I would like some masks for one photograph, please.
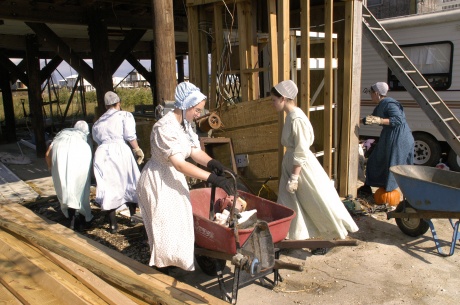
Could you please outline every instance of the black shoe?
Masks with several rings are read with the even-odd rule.
[[[116,224],[114,225],[110,225],[110,233],[112,234],[116,234],[118,231],[118,225]]]
[[[325,255],[329,250],[329,248],[316,248],[311,251],[312,255]]]
[[[367,196],[371,196],[373,193],[371,187],[368,185],[363,185],[357,189],[357,192],[358,196],[362,196],[366,197]]]

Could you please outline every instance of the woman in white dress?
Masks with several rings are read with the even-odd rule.
[[[182,82],[176,88],[174,110],[166,114],[154,125],[150,136],[151,152],[151,158],[144,167],[137,188],[141,212],[148,238],[151,254],[149,265],[154,266],[160,270],[166,272],[168,266],[175,266],[189,271],[194,270],[194,234],[192,209],[188,185],[185,176],[191,177],[212,183],[222,188],[229,194],[234,194],[234,184],[222,176],[224,168],[221,163],[207,155],[201,148],[197,134],[193,131],[190,122],[200,116],[205,105],[206,96],[202,94],[198,88],[190,83]],[[190,156],[198,164],[209,167],[212,173],[202,169],[187,161]]]
[[[135,120],[132,114],[121,110],[120,99],[116,93],[109,91],[104,95],[104,100],[107,110],[94,124],[92,128],[92,135],[94,140],[98,145],[94,159],[94,172],[97,184],[96,195],[96,202],[101,205],[102,210],[107,211],[110,221],[110,233],[116,233],[118,229],[116,218],[116,210],[123,207],[126,203],[132,216],[135,212],[137,203],[136,185],[140,175],[138,164],[142,163],[144,155],[137,141]],[[132,150],[128,146],[126,142],[130,143]],[[136,155],[137,163],[133,155],[133,152]]]
[[[92,153],[90,144],[92,141],[89,135],[89,129],[88,124],[84,121],[78,121],[73,128],[67,128],[62,130],[55,136],[46,153],[45,158],[52,175],[53,182],[57,197],[60,203],[61,210],[65,216],[70,222],[69,227],[75,230],[80,222],[80,228],[88,228],[92,219],[90,204],[90,176]]]
[[[281,144],[287,148],[282,163],[282,170],[279,189],[278,202],[294,210],[296,215],[291,224],[288,238],[297,240],[320,237],[330,239],[338,238],[343,239],[351,232],[356,232],[358,228],[337,193],[325,171],[310,149],[314,139],[314,134],[312,126],[308,118],[302,110],[296,106],[294,100],[298,91],[296,84],[292,80],[287,80],[276,85],[271,91],[272,102],[275,109],[279,112],[284,111],[286,115],[285,123],[282,131]],[[312,254],[322,255],[329,250],[325,248],[313,249]]]

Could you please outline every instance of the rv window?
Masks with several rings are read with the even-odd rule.
[[[451,42],[434,42],[436,43],[409,45],[404,45],[400,47],[420,72],[435,90],[446,90],[451,86],[452,74],[452,67],[453,45]],[[391,90],[398,91],[404,90],[403,85],[398,80],[396,76],[389,69],[389,77],[388,82]]]

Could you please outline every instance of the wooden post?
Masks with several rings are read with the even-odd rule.
[[[88,29],[90,41],[93,64],[94,82],[94,87],[96,88],[96,92],[98,105],[96,114],[98,118],[100,116],[106,111],[104,100],[104,96],[107,91],[112,91],[113,89],[112,72],[108,39],[107,27],[96,9],[90,13]]]
[[[332,62],[332,45],[333,23],[333,0],[325,0],[325,16],[324,20],[325,26],[325,37],[324,41],[325,53],[324,86],[324,123],[323,127],[324,141],[324,150],[323,167],[330,178],[332,175],[332,149],[333,123],[333,85]]]
[[[300,97],[298,101],[301,108],[308,117],[310,117],[310,54],[310,0],[302,0],[301,3],[301,66],[301,70]]]
[[[155,81],[155,91],[158,98],[156,102],[157,105],[163,102],[174,101],[174,97],[176,84],[175,44],[174,27],[173,2],[172,0],[152,0],[152,13],[154,37],[155,37],[154,42]]]
[[[213,4],[213,17],[214,37],[212,51],[211,56],[212,54],[211,77],[211,91],[209,95],[209,109],[214,109],[218,106],[219,102],[217,93],[218,91],[218,85],[217,81],[218,73],[222,76],[222,64],[221,60],[223,59],[223,23],[222,19],[223,9],[222,5],[218,4]]]
[[[278,83],[279,77],[278,49],[277,30],[277,23],[276,0],[267,0],[268,11],[269,27],[269,39],[271,55],[271,78],[272,82],[269,85],[269,90]]]
[[[32,119],[32,127],[34,134],[36,149],[36,153],[37,157],[44,158],[46,150],[45,135],[43,116],[43,102],[41,96],[40,69],[38,40],[36,35],[26,35],[26,50],[27,72],[29,84],[28,88],[29,106],[30,108],[29,113]]]
[[[197,6],[187,6],[188,24],[188,39],[189,59],[189,81],[192,83],[197,84],[200,80],[201,67],[200,66],[200,46],[197,42],[199,39],[200,34],[199,31],[199,14]]]
[[[352,0],[353,5],[351,14],[353,17],[351,21],[353,34],[352,35],[352,41],[351,45],[352,51],[351,65],[353,68],[350,83],[354,84],[351,88],[351,93],[349,102],[351,106],[349,114],[350,118],[349,140],[348,171],[348,175],[343,177],[348,177],[347,192],[341,195],[351,194],[355,198],[357,191],[358,169],[358,161],[359,154],[358,149],[359,141],[358,134],[360,111],[360,102],[361,90],[360,86],[355,84],[361,84],[361,57],[362,35],[362,2],[358,0]],[[349,5],[347,1],[345,5]]]
[[[8,71],[0,64],[0,88],[2,92],[3,104],[4,113],[5,121],[5,138],[8,143],[17,141],[16,134],[15,115],[14,111],[13,100],[11,89],[11,85],[9,79],[10,77]]]

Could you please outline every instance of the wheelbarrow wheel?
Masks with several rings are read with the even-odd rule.
[[[429,224],[424,220],[420,218],[395,218],[396,223],[400,230],[407,235],[413,237],[417,237],[427,232],[429,228]],[[395,212],[403,212],[405,207],[405,213],[416,213],[416,210],[412,207],[410,205],[407,201],[401,201],[398,205]]]
[[[225,268],[226,264],[226,260],[221,259],[217,259],[206,256],[199,255],[195,255],[195,256],[197,263],[202,271],[206,274],[210,276],[216,276],[218,271],[222,271]]]

